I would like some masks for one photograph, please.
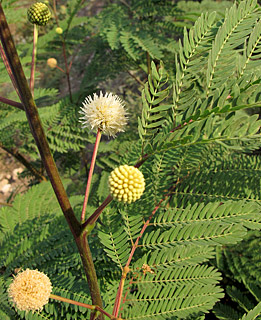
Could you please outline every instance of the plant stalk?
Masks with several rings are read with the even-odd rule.
[[[92,256],[88,242],[87,236],[87,232],[83,232],[76,240],[77,247],[78,247],[81,258],[89,287],[92,300],[97,305],[101,308],[103,306],[99,288],[97,277],[94,264],[93,261]],[[102,313],[99,317],[100,320],[104,320],[104,317]]]
[[[144,224],[140,232],[140,234],[132,247],[132,249],[126,264],[124,268],[123,267],[122,275],[118,289],[116,296],[113,312],[113,315],[117,317],[120,309],[120,307],[122,296],[125,280],[128,272],[130,271],[129,266],[130,264],[136,249],[137,249],[139,241],[143,235],[145,231],[149,225],[151,220],[156,213],[157,211],[160,207],[162,203],[165,199],[161,199],[157,205],[154,209],[151,214],[147,220]],[[171,194],[171,190],[169,190],[169,192],[164,196],[168,198]],[[176,185],[172,187],[174,188],[173,189],[177,186]],[[127,295],[126,293],[125,298]]]
[[[0,201],[0,206],[4,206],[13,207],[13,205],[9,203],[1,202]]]
[[[133,246],[130,254],[126,264],[124,268],[123,267],[122,275],[118,289],[116,297],[113,311],[113,315],[117,317],[119,312],[122,297],[123,289],[124,285],[127,274],[129,271],[130,270],[129,267],[130,264],[135,251],[137,249],[139,241],[143,235],[150,222],[152,218],[153,217],[163,201],[162,199],[157,206],[154,209],[150,216],[145,223],[142,228],[140,234],[136,240]]]
[[[30,164],[30,162],[25,159],[23,155],[22,155],[14,148],[10,149],[6,147],[0,142],[0,147],[15,158],[16,159],[28,169],[36,178],[39,182],[43,181],[47,181],[47,180],[44,175],[43,175],[35,168]]]
[[[50,294],[50,298],[55,300],[64,302],[69,303],[75,305],[76,305],[87,308],[87,309],[94,310],[96,309],[96,306],[95,305],[91,305],[84,303],[83,303],[76,301],[63,297],[52,294]]]
[[[99,144],[101,137],[101,132],[99,128],[98,130],[94,147],[91,163],[88,176],[87,184],[86,188],[84,201],[81,215],[81,219],[82,223],[84,222],[85,218],[86,208],[87,206],[90,189],[93,172],[97,154]]]
[[[94,225],[100,215],[104,209],[113,199],[114,198],[110,195],[108,195],[106,199],[104,201],[95,211],[82,225],[82,229],[85,230],[86,227],[89,226]]]
[[[23,105],[21,103],[11,100],[8,99],[3,97],[0,97],[0,102],[1,102],[8,105],[13,106],[23,111],[24,111]]]
[[[62,48],[64,60],[65,66],[65,71],[64,71],[61,69],[64,73],[65,72],[68,85],[68,86],[70,101],[73,102],[72,95],[71,87],[70,76],[70,68],[68,65],[67,57],[66,52],[66,46],[65,39],[61,34],[60,37],[62,41]],[[53,9],[54,15],[56,22],[58,28],[59,26],[59,22],[57,13],[56,8],[56,0],[53,0]]]
[[[35,23],[34,25],[34,29],[33,44],[32,60],[31,65],[31,72],[30,83],[30,87],[32,95],[33,96],[34,96],[34,92],[35,74],[35,70],[36,60],[37,50],[38,32],[38,27]]]
[[[146,54],[147,60],[147,68],[148,70],[147,69],[148,75],[148,77],[151,73],[151,60],[149,52],[147,50]]]
[[[19,93],[25,110],[32,134],[39,150],[42,160],[61,208],[76,242],[84,265],[84,270],[86,274],[90,289],[93,304],[102,308],[102,302],[91,254],[86,237],[82,232],[81,224],[77,219],[72,208],[63,185],[53,158],[44,131],[36,106],[22,68],[6,19],[0,1],[0,37],[4,51],[6,56]],[[99,319],[103,319],[103,315],[101,315]]]
[[[52,294],[50,294],[50,298],[55,300],[64,302],[69,303],[71,304],[80,306],[86,308],[90,310],[96,310],[101,313],[102,313],[106,316],[112,320],[116,320],[116,318],[108,313],[104,310],[98,306],[96,305],[91,305],[66,298]]]
[[[141,85],[142,85],[143,88],[145,86],[143,82],[136,76],[131,72],[132,71],[127,70],[126,71],[131,77],[135,79],[135,81]]]

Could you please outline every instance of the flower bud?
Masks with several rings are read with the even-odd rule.
[[[47,65],[51,68],[55,68],[57,65],[57,60],[54,58],[49,58],[47,61]]]
[[[60,11],[62,14],[66,14],[67,9],[65,5],[61,5],[60,7]]]
[[[62,34],[63,33],[63,29],[59,27],[57,27],[55,31],[56,31],[57,34]]]
[[[123,165],[117,168],[112,171],[109,177],[109,185],[110,191],[113,197],[119,201],[131,203],[139,199],[142,195],[145,189],[145,181],[142,172],[138,169],[133,166]]]
[[[43,3],[39,2],[36,2],[29,8],[27,12],[28,20],[33,24],[44,26],[47,24],[51,17],[51,13],[47,5]]]

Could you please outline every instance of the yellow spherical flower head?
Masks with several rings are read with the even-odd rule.
[[[50,279],[43,273],[42,273],[37,270],[33,270],[27,269],[24,271],[20,272],[15,276],[13,281],[9,287],[8,294],[11,299],[16,307],[22,311],[41,311],[44,305],[47,304],[52,290]]]
[[[43,3],[39,2],[36,2],[29,8],[27,12],[28,20],[33,24],[44,26],[47,24],[51,17],[51,13],[47,5]]]
[[[80,112],[83,116],[80,118],[80,122],[83,124],[83,128],[88,127],[92,130],[97,131],[99,129],[106,135],[115,137],[118,132],[124,131],[124,127],[127,122],[126,112],[124,108],[124,103],[118,96],[111,93],[107,93],[103,96],[103,92],[100,92],[100,96],[94,94],[93,98],[90,96],[86,97],[81,108]]]
[[[145,189],[145,182],[144,177],[141,171],[133,166],[123,165],[117,168],[112,171],[109,177],[109,185],[110,191],[113,197],[119,201],[131,203],[139,199],[142,195]]]

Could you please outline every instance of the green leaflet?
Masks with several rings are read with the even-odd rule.
[[[39,108],[39,114],[43,124],[49,144],[52,150],[62,153],[68,152],[70,150],[78,151],[85,146],[85,143],[89,140],[85,130],[81,129],[78,120],[79,116],[77,108],[66,99],[65,99],[53,105],[45,107]],[[27,124],[27,119],[24,112],[15,110],[11,112],[7,117],[0,117],[0,131],[2,136],[7,129],[11,128],[10,135],[12,138],[13,130],[21,127],[21,122],[25,129],[20,135],[27,139],[27,144],[33,143],[32,137]],[[49,91],[37,90],[46,93],[46,97],[42,96],[40,100],[50,99],[47,94]],[[28,148],[28,145],[23,147]]]
[[[54,195],[50,183],[43,182],[31,188],[26,194],[17,196],[12,207],[5,207],[0,210],[1,237],[0,238],[1,248],[0,261],[4,271],[1,276],[0,289],[0,312],[2,319],[14,319],[15,316],[19,319],[61,319],[61,316],[69,315],[71,319],[85,319],[87,310],[69,305],[61,304],[56,302],[48,304],[40,314],[34,313],[14,312],[8,299],[6,291],[12,278],[15,268],[28,268],[40,270],[45,273],[50,277],[53,287],[53,293],[90,304],[90,297],[88,293],[86,295],[86,282],[82,278],[81,271],[79,270],[80,260],[74,241]]]
[[[142,92],[142,100],[143,106],[142,115],[139,119],[139,123],[138,127],[139,135],[143,143],[143,149],[149,143],[153,142],[155,137],[161,129],[162,126],[166,123],[166,119],[168,116],[168,111],[171,107],[171,105],[158,105],[164,100],[165,100],[169,93],[168,82],[168,77],[163,65],[161,64],[158,71],[154,62],[152,62],[151,65],[152,74],[149,74],[148,81],[145,85],[144,89]]]
[[[23,224],[26,220],[30,220],[40,218],[43,213],[48,215],[54,211],[58,216],[62,214],[50,183],[44,182],[39,185],[32,187],[27,193],[25,198],[23,195],[18,195],[15,200],[12,207],[3,207],[1,210],[0,222],[1,228],[1,233],[7,234],[13,232],[14,228],[17,224]]]
[[[108,5],[100,14],[99,20],[102,36],[107,40],[109,45],[112,50],[124,49],[126,57],[133,59],[137,65],[141,63],[145,53],[149,54],[151,58],[161,60],[164,54],[164,48],[171,52],[172,38],[168,35],[173,33],[180,34],[184,25],[190,25],[190,23],[184,22],[184,17],[178,8],[169,1],[161,2],[153,0],[147,1],[146,3],[139,0],[135,0],[130,2],[127,6],[122,3],[116,3]],[[193,21],[196,19],[193,16],[188,14],[185,18]],[[132,14],[132,24],[126,23]],[[154,19],[154,23],[150,24],[151,19]]]
[[[243,43],[242,38],[247,36],[245,32],[247,26],[250,34],[255,23],[258,13],[256,9],[256,1],[250,0],[247,1],[241,2],[237,8],[236,4],[227,11],[225,19],[223,25],[219,30],[216,35],[214,44],[210,52],[209,57],[207,73],[207,85],[208,91],[213,90],[212,87],[219,86],[224,80],[223,75],[219,79],[215,74],[217,68],[223,68],[222,64],[226,62],[221,59],[227,60],[227,54],[226,50],[229,46],[235,48],[239,46]],[[233,75],[233,61],[232,59],[228,62],[231,67],[227,76],[228,79],[232,73]],[[242,35],[241,29],[245,33]],[[237,38],[234,36],[238,34]]]
[[[179,318],[190,317],[193,312],[205,311],[214,305],[223,295],[218,287],[213,285],[219,278],[219,274],[214,268],[207,271],[216,276],[208,278],[206,268],[202,263],[214,256],[213,247],[237,242],[245,236],[247,228],[260,229],[260,205],[253,193],[259,195],[260,189],[256,184],[259,174],[259,158],[241,155],[214,145],[205,147],[200,145],[171,150],[144,163],[142,168],[146,178],[147,185],[145,193],[146,197],[141,199],[135,206],[135,211],[131,208],[125,209],[123,217],[133,215],[131,228],[137,225],[137,235],[145,220],[138,219],[136,212],[144,212],[144,208],[155,199],[153,195],[160,195],[171,187],[177,180],[178,176],[181,180],[176,186],[172,202],[175,203],[175,198],[179,199],[179,207],[165,208],[159,209],[142,238],[138,250],[135,254],[138,259],[131,264],[131,283],[136,290],[133,294],[128,291],[128,283],[125,290],[129,294],[124,309],[127,319],[168,319],[171,315]],[[250,197],[243,196],[246,200],[239,201],[231,196],[241,191],[239,186],[251,193]],[[241,181],[247,180],[249,184],[243,184],[237,181],[236,177]],[[212,182],[212,194],[207,193]],[[229,191],[231,195],[226,197],[221,195]],[[193,182],[186,181],[195,175]],[[201,271],[206,277],[200,280]],[[150,271],[144,272],[146,264]],[[231,183],[226,187],[226,179]],[[206,178],[205,173],[213,175]],[[147,197],[151,197],[147,204]],[[191,277],[194,273],[199,275]],[[201,203],[196,203],[199,198]],[[200,194],[198,188],[202,189]],[[158,189],[158,193],[153,192]]]
[[[165,286],[164,291],[170,294],[166,297],[161,297],[150,299],[145,295],[145,297],[140,299],[136,296],[132,297],[128,297],[131,305],[133,303],[135,306],[136,313],[133,312],[133,308],[131,311],[126,310],[126,319],[168,319],[173,316],[183,319],[190,316],[194,313],[198,313],[200,310],[205,311],[213,306],[215,302],[215,299],[220,298],[223,296],[220,289],[212,285],[200,286],[186,285],[186,289],[183,285],[175,290],[174,288],[170,289],[170,286]],[[145,289],[147,293],[151,290],[151,287]]]
[[[141,96],[142,110],[137,107],[131,123],[125,134],[112,141],[103,140],[100,145],[95,173],[88,208],[88,215],[108,196],[107,181],[109,172],[120,164],[143,164],[140,168],[146,178],[146,189],[142,199],[128,206],[112,202],[104,211],[90,238],[90,243],[106,309],[112,311],[121,272],[129,257],[132,248],[146,222],[157,205],[161,204],[142,237],[130,265],[130,272],[125,282],[123,294],[127,301],[121,305],[123,319],[202,319],[224,295],[220,271],[239,283],[228,284],[224,290],[229,298],[237,305],[236,309],[222,305],[214,313],[221,319],[232,320],[256,318],[260,312],[260,294],[258,270],[259,243],[256,238],[241,244],[245,251],[240,251],[236,244],[260,227],[260,157],[246,154],[260,147],[260,122],[257,115],[249,114],[247,109],[260,106],[260,8],[254,0],[243,1],[227,10],[222,20],[218,21],[220,13],[195,13],[178,11],[172,2],[152,0],[145,1],[135,0],[113,4],[101,10],[99,17],[75,17],[82,1],[69,1],[61,26],[67,41],[68,52],[75,54],[73,47],[79,48],[76,57],[86,57],[84,69],[74,59],[75,70],[83,76],[80,90],[74,93],[74,105],[66,98],[49,106],[55,97],[56,91],[52,89],[39,89],[35,94],[48,140],[59,162],[61,152],[68,163],[75,183],[70,185],[69,191],[75,195],[71,198],[73,205],[80,212],[82,183],[86,179],[84,170],[74,168],[88,142],[94,142],[78,124],[78,110],[84,95],[92,93],[105,84],[111,87],[110,79],[121,72],[129,72],[145,83]],[[51,277],[55,293],[90,304],[89,294],[81,267],[79,255],[49,184],[42,183],[15,199],[12,208],[1,208],[0,219],[1,266],[3,270],[0,280],[0,317],[4,319],[86,319],[90,314],[84,309],[51,301],[40,314],[25,314],[14,311],[7,299],[6,290],[16,267],[33,267],[45,272]],[[6,108],[0,121],[1,141],[10,145],[18,128],[21,141],[28,140],[21,150],[36,155],[24,113]],[[39,58],[42,63],[47,52],[56,53],[60,40],[54,29],[39,39]],[[131,89],[119,86],[119,93],[139,92],[140,88],[132,84]],[[28,45],[23,46],[23,64],[29,64]],[[138,104],[136,99],[130,99],[126,106]],[[183,38],[178,42],[174,41],[183,30]],[[11,17],[15,17],[15,10],[8,10]],[[213,0],[205,5],[218,6]],[[139,130],[135,129],[137,112]],[[199,16],[192,28],[190,23]],[[50,73],[52,82],[58,80]],[[7,81],[4,73],[0,81]],[[185,7],[194,3],[178,4]],[[172,101],[169,93],[173,89]]]
[[[203,247],[195,245],[188,245],[184,246],[176,246],[157,249],[154,250],[145,255],[140,259],[135,262],[133,266],[134,269],[141,269],[144,263],[150,266],[153,266],[153,270],[165,269],[166,271],[170,267],[176,267],[181,268],[185,266],[189,266],[201,263],[206,261],[213,257],[215,253],[213,247],[209,246],[203,246]]]
[[[255,319],[259,317],[261,313],[261,302],[259,302],[257,306],[253,309],[248,312],[249,313],[244,314],[244,316],[240,319],[245,320],[250,320]]]
[[[104,250],[109,257],[122,269],[125,265],[129,256],[131,248],[131,243],[130,245],[128,234],[122,223],[123,222],[119,216],[114,218],[107,227],[105,227],[103,231],[99,231],[98,235],[101,241],[104,246]],[[121,224],[118,222],[121,221]]]
[[[228,308],[225,307],[223,301],[217,304],[214,308],[214,313],[220,318],[225,320],[229,319],[232,314],[234,319],[254,319],[260,315],[260,301],[261,297],[260,278],[260,242],[259,231],[250,232],[241,243],[235,246],[229,246],[226,248],[221,248],[217,250],[216,263],[219,268],[223,272],[225,277],[232,279],[226,287],[227,296],[233,301],[233,305]]]
[[[237,201],[245,199],[251,202],[259,202],[260,196],[260,185],[259,181],[260,171],[260,161],[259,157],[251,157],[241,154],[234,154],[234,152],[230,151],[225,152],[223,148],[209,148],[205,155],[205,161],[203,160],[199,167],[195,167],[177,186],[174,192],[173,203],[179,206],[203,201],[206,202],[211,202],[218,201],[223,202],[228,200]],[[259,215],[257,215],[253,221],[253,228],[256,218],[258,223]],[[177,163],[177,168],[182,160],[182,158]],[[186,174],[186,168],[181,168],[184,170],[184,174]],[[250,223],[251,219],[247,222]]]

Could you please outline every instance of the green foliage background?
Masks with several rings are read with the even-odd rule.
[[[48,69],[46,62],[49,57],[56,58],[60,67],[64,68],[61,37],[55,32],[55,19],[39,32],[35,98],[46,134],[75,212],[80,215],[84,192],[94,139],[92,133],[82,130],[78,120],[79,107],[86,96],[99,91],[112,91],[125,99],[129,115],[129,126],[114,141],[104,137],[100,145],[88,210],[89,216],[108,194],[107,178],[110,172],[120,164],[134,165],[142,159],[146,159],[140,168],[146,178],[146,190],[141,199],[133,204],[125,205],[113,202],[107,207],[95,229],[89,238],[106,312],[111,313],[123,267],[143,225],[161,200],[160,207],[148,226],[131,263],[131,272],[125,286],[126,300],[122,307],[122,319],[259,319],[261,314],[260,261],[260,173],[261,169],[260,150],[261,35],[260,6],[255,0],[237,1],[171,1],[155,0],[97,1],[93,3],[77,0],[59,2],[57,8],[69,59],[72,64],[70,75],[72,84],[73,103],[70,99],[64,74],[57,69]],[[31,185],[27,193],[16,197],[12,207],[2,207],[0,211],[1,274],[0,281],[0,319],[86,319],[89,312],[82,308],[50,301],[39,314],[25,313],[15,310],[8,300],[6,291],[16,268],[34,268],[46,273],[53,283],[53,293],[87,303],[91,302],[79,255],[49,182],[38,182],[27,169],[23,174],[31,178]],[[41,164],[24,112],[0,103],[0,142],[6,149],[19,148],[19,152],[30,156],[30,163],[40,172]],[[29,78],[32,47],[32,26],[26,20],[26,9],[31,1],[1,1],[8,20],[13,28],[13,33],[25,72]],[[0,74],[1,96],[18,100],[1,61]],[[149,265],[151,272],[144,273],[144,265]]]

